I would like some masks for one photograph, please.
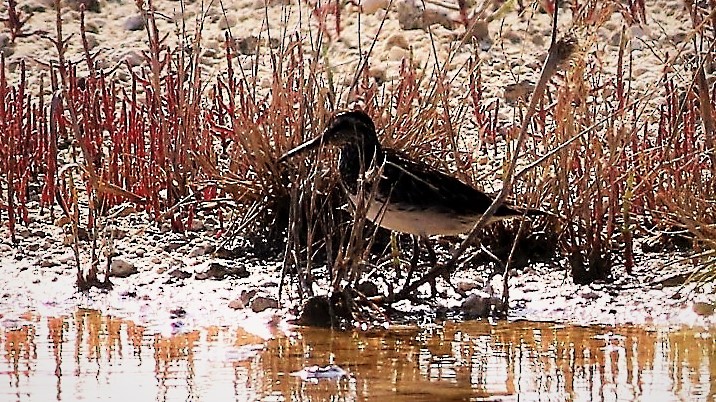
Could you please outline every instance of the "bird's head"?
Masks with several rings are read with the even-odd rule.
[[[348,145],[354,145],[361,148],[369,146],[377,147],[379,143],[377,137],[375,126],[371,118],[364,111],[349,111],[336,114],[329,122],[323,133],[319,136],[291,150],[282,156],[278,161],[283,161],[294,156],[319,147],[321,144],[342,147]]]

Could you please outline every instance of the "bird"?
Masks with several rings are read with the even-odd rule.
[[[339,112],[332,117],[321,135],[294,148],[281,156],[277,161],[282,162],[322,146],[339,147],[339,173],[354,206],[358,201],[360,183],[374,168],[380,168],[378,181],[369,203],[366,217],[375,224],[389,230],[423,237],[432,236],[453,236],[468,233],[491,205],[494,200],[491,196],[456,178],[422,162],[410,158],[397,150],[383,147],[379,141],[375,125],[370,116],[361,110]],[[547,215],[545,211],[502,204],[488,220],[488,224],[499,220],[528,215]]]

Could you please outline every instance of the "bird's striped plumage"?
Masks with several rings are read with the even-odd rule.
[[[455,235],[468,232],[494,201],[491,197],[479,190],[426,164],[411,159],[394,150],[384,149],[379,142],[372,118],[360,111],[338,113],[331,121],[322,135],[290,151],[280,158],[283,160],[321,145],[332,145],[340,148],[339,172],[353,202],[357,202],[359,183],[375,168],[380,173],[368,209],[367,218],[379,225],[390,230],[417,235]],[[523,215],[544,214],[540,211],[502,205],[491,219],[496,220]]]

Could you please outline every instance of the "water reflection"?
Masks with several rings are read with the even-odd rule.
[[[156,400],[160,401],[345,400],[572,400],[591,401],[674,400],[713,401],[716,393],[711,385],[716,377],[716,355],[714,333],[685,330],[673,332],[632,327],[573,327],[527,322],[492,324],[480,322],[451,324],[423,329],[402,328],[364,333],[343,333],[314,329],[301,329],[293,336],[264,341],[238,328],[213,327],[175,335],[162,335],[132,322],[89,310],[79,310],[72,316],[46,318],[28,314],[15,321],[5,320],[0,329],[3,356],[0,360],[0,401],[53,400]],[[307,382],[289,374],[305,366],[335,363],[353,374],[350,379]]]

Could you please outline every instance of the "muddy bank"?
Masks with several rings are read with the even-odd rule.
[[[285,294],[279,294],[282,262],[239,255],[228,258],[215,254],[222,239],[220,221],[214,216],[197,216],[187,234],[173,233],[169,225],[152,223],[145,215],[129,212],[112,224],[112,291],[76,292],[76,263],[66,222],[58,221],[61,212],[39,214],[36,203],[30,203],[30,224],[18,227],[18,245],[10,244],[6,227],[0,235],[0,261],[5,273],[0,281],[3,320],[10,324],[27,309],[49,315],[62,314],[83,306],[157,325],[157,331],[180,331],[197,326],[240,322],[247,327],[255,323],[264,335],[283,324],[298,306],[289,283]],[[325,17],[331,27],[320,26],[309,8],[303,9],[309,20],[301,20],[298,11],[283,19],[284,5],[251,0],[232,3],[225,11],[214,5],[206,10],[201,63],[208,76],[225,71],[225,32],[232,31],[239,56],[237,63],[248,70],[255,70],[257,87],[263,95],[270,90],[271,61],[269,52],[254,58],[254,47],[273,48],[270,40],[264,44],[257,36],[268,33],[324,29],[332,37],[326,43],[329,68],[335,69],[336,82],[348,87],[361,54],[377,39],[369,73],[372,81],[390,91],[404,61],[409,59],[429,76],[437,59],[455,79],[456,91],[464,93],[468,84],[463,66],[473,56],[480,58],[485,104],[499,101],[500,132],[508,130],[532,89],[547,47],[550,30],[550,16],[538,11],[508,12],[480,25],[470,45],[456,46],[465,33],[454,8],[441,6],[443,12],[424,13],[407,0],[387,12],[381,7],[347,7],[341,15],[340,31],[335,16]],[[669,264],[684,257],[676,254],[638,254],[634,274],[627,277],[619,266],[614,269],[615,284],[573,285],[565,261],[555,260],[510,273],[510,318],[578,323],[714,326],[714,286],[683,285],[683,273],[693,269],[689,264]],[[657,90],[665,57],[681,51],[679,44],[688,36],[689,16],[679,1],[661,1],[649,8],[649,19],[657,29],[631,24],[622,35],[630,40],[630,57],[638,61],[631,72],[630,89],[653,95],[644,101],[644,115],[658,109],[664,94]],[[98,67],[111,71],[118,66],[134,69],[145,67],[146,29],[133,1],[92,2],[86,14],[88,48],[97,54]],[[457,272],[451,280],[454,287],[439,279],[437,297],[431,297],[429,285],[419,289],[419,302],[400,302],[395,307],[403,317],[418,323],[484,311],[501,293],[500,277],[488,281],[484,267],[476,266]],[[0,33],[0,49],[6,57],[10,83],[17,81],[22,61],[28,63],[29,91],[40,91],[38,82],[56,53],[50,42],[38,36],[54,24],[55,11],[49,1],[35,0],[19,5],[33,15],[24,28],[37,34],[13,39],[6,30]],[[589,55],[608,73],[616,73],[624,21],[616,12],[595,35],[597,43]],[[487,191],[499,180],[504,144],[498,144],[489,153],[473,152]],[[182,14],[177,3],[161,2],[159,28],[164,33],[175,31],[179,22],[202,14],[199,3],[190,3]],[[79,33],[78,2],[70,1],[61,13],[68,34]],[[90,266],[87,240],[81,242],[80,265]],[[69,42],[68,54],[82,55],[80,40]],[[118,68],[115,78],[128,85],[130,71]],[[570,27],[569,13],[565,13],[559,29],[566,31]],[[168,35],[167,45],[176,45],[177,35]],[[683,58],[674,61],[673,69],[680,69]],[[477,129],[465,127],[469,135]]]
[[[283,296],[278,293],[283,263],[244,255],[222,256],[218,222],[212,217],[197,217],[194,229],[183,234],[172,233],[167,226],[152,223],[141,214],[132,213],[116,220],[113,227],[115,256],[112,263],[111,290],[95,290],[85,293],[78,292],[75,284],[77,272],[67,228],[41,222],[49,220],[49,215],[35,215],[34,222],[19,231],[20,245],[11,246],[5,233],[0,247],[3,275],[0,281],[1,313],[4,325],[11,325],[23,312],[34,311],[46,317],[70,313],[78,307],[86,307],[149,325],[159,332],[172,333],[201,326],[238,324],[265,337],[291,319],[299,306],[292,280],[284,284]],[[564,261],[554,260],[510,272],[510,320],[520,319],[578,324],[681,326],[714,327],[716,316],[713,312],[716,296],[712,283],[699,288],[692,284],[684,284],[684,273],[693,268],[689,264],[671,263],[684,257],[677,254],[644,254],[639,256],[634,274],[629,276],[617,267],[614,282],[588,285],[575,285],[570,278]],[[486,266],[475,266],[460,270],[451,277],[452,286],[441,278],[437,283],[438,296],[433,296],[429,284],[419,288],[418,300],[395,303],[395,322],[427,323],[448,318],[461,319],[485,307],[474,300],[500,297],[502,276],[498,275],[489,280]],[[88,244],[82,242],[81,261],[84,268],[89,266]],[[377,282],[379,291],[385,292],[384,284]]]

